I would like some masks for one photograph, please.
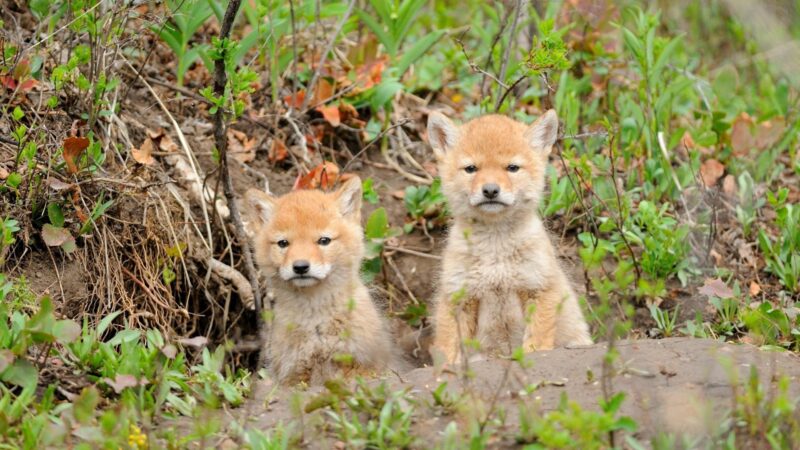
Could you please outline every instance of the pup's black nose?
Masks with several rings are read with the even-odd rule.
[[[482,191],[485,198],[490,199],[494,199],[498,196],[500,192],[500,188],[497,184],[493,183],[489,183],[482,186]]]
[[[294,264],[292,265],[294,273],[300,275],[306,274],[309,271],[310,267],[310,263],[306,260],[298,260],[292,263]]]

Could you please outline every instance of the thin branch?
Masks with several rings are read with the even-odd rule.
[[[254,265],[248,237],[244,229],[235,195],[234,189],[228,166],[227,124],[224,115],[223,109],[219,107],[214,116],[214,132],[215,142],[219,156],[219,165],[220,175],[224,184],[224,192],[230,212],[230,217],[234,225],[235,237],[242,250],[246,273],[253,291],[256,312],[260,314],[262,305],[257,273]],[[214,70],[214,91],[216,96],[221,97],[225,96],[225,87],[227,83],[227,76],[225,64],[226,55],[223,49],[223,54],[215,61]],[[223,19],[219,39],[224,40],[229,38],[234,21],[242,0],[230,0]]]
[[[514,46],[514,40],[517,27],[523,12],[523,8],[525,4],[525,0],[517,0],[517,4],[514,19],[510,30],[508,43],[505,49],[499,76],[500,80],[504,80],[505,78],[509,60],[511,55],[511,51]],[[495,106],[495,111],[499,110],[501,104],[499,100]],[[498,96],[500,101],[500,88],[498,88]],[[505,98],[504,94],[501,98]],[[511,89],[506,88],[507,90]]]

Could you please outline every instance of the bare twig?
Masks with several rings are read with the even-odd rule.
[[[214,258],[210,258],[208,261],[209,268],[217,275],[230,282],[239,294],[243,304],[247,307],[252,309],[254,306],[254,293],[248,279],[240,272],[232,267]]]
[[[503,58],[499,75],[500,81],[505,79],[509,60],[511,55],[511,51],[514,46],[514,40],[517,27],[523,12],[523,8],[525,4],[525,0],[517,0],[515,15],[512,24],[509,35],[509,40],[504,52]],[[498,100],[495,106],[495,111],[499,110],[501,104],[501,100],[505,98],[505,95],[500,96],[501,88],[498,88]],[[508,91],[511,88],[504,88]]]
[[[508,89],[508,86],[495,76],[494,75],[479,67],[469,56],[466,50],[463,42],[460,36],[459,38],[454,38],[455,41],[459,46],[468,64],[473,71],[473,72],[482,74],[484,77],[489,78],[496,82],[504,89]]]
[[[216,146],[219,153],[219,164],[220,176],[223,182],[223,188],[230,212],[230,217],[234,225],[235,237],[241,247],[246,271],[254,296],[256,313],[260,313],[262,305],[257,273],[253,261],[248,238],[243,225],[238,206],[236,202],[234,189],[228,166],[227,124],[224,116],[224,112],[220,107],[214,116],[214,134]],[[227,75],[225,65],[225,49],[222,55],[215,61],[214,74],[214,89],[215,95],[220,97],[224,96],[227,82]],[[224,40],[229,38],[234,20],[241,4],[241,0],[230,0],[223,19],[220,34],[220,39]]]

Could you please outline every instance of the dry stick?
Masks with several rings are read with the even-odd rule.
[[[255,302],[255,309],[260,318],[262,304],[257,274],[253,261],[248,238],[245,232],[236,200],[232,180],[230,176],[228,165],[226,122],[224,116],[224,112],[220,107],[214,116],[214,134],[217,150],[219,154],[219,162],[220,176],[223,180],[224,184],[223,188],[230,212],[230,217],[235,226],[235,237],[241,246],[245,264],[245,268],[252,288]],[[225,87],[227,83],[227,76],[225,66],[225,49],[222,55],[215,61],[214,74],[214,89],[215,95],[221,98],[225,95]],[[225,40],[229,38],[232,26],[242,0],[231,0],[226,10],[220,32],[220,39]]]
[[[514,19],[509,34],[509,42],[505,49],[499,77],[500,80],[505,79],[509,58],[510,58],[511,50],[514,46],[514,38],[519,21],[523,10],[524,0],[518,0],[517,3]],[[498,101],[495,106],[495,111],[499,110],[500,106],[500,102]],[[499,86],[498,91],[498,96],[500,96],[501,89]],[[505,96],[501,97],[505,99]]]
[[[332,35],[320,57],[317,67],[306,89],[306,93],[299,111],[306,111],[307,106],[320,75],[320,74],[328,55],[332,50],[336,40],[353,11],[355,4],[355,0],[351,0],[347,10],[341,19],[335,31]]]

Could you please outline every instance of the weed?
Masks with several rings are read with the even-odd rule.
[[[409,233],[417,223],[425,229],[432,229],[435,225],[440,225],[448,214],[446,204],[446,200],[441,190],[441,180],[437,177],[430,186],[408,186],[404,192],[404,203],[409,215],[414,222],[404,225],[404,232]]]

